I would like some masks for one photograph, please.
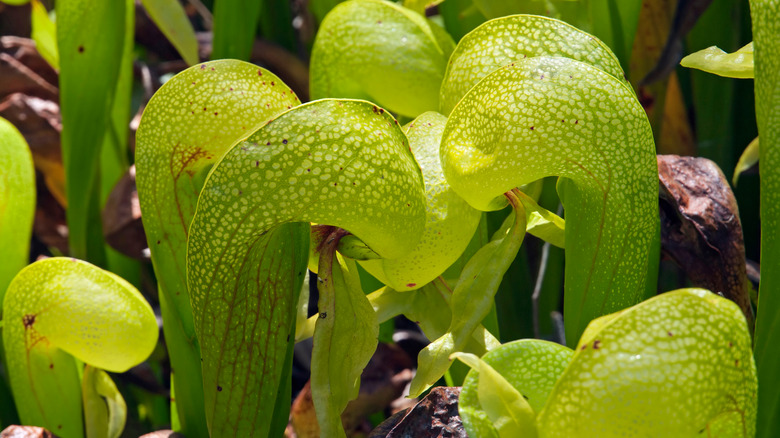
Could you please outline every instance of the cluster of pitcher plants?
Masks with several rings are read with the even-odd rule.
[[[659,257],[658,175],[653,129],[613,50],[597,38],[557,19],[533,15],[511,15],[487,21],[456,42],[413,1],[404,6],[381,0],[350,0],[334,7],[322,20],[311,53],[309,102],[304,103],[274,72],[240,60],[215,60],[192,66],[168,80],[147,104],[137,132],[135,158],[140,209],[157,280],[165,340],[171,365],[173,427],[187,436],[282,436],[289,418],[292,352],[295,343],[313,336],[311,390],[321,437],[345,436],[340,414],[359,391],[360,374],[376,349],[379,324],[401,314],[416,322],[432,342],[420,352],[409,396],[418,397],[441,379],[456,359],[470,366],[458,403],[463,425],[472,437],[682,436],[768,437],[779,431],[780,353],[771,347],[780,333],[772,328],[780,310],[775,262],[780,260],[780,209],[777,162],[780,151],[780,1],[752,0],[753,58],[704,53],[688,60],[691,65],[724,74],[747,70],[755,76],[758,128],[761,136],[762,278],[754,333],[737,304],[704,289],[684,289],[656,295]],[[1,267],[4,362],[21,423],[43,426],[62,437],[115,437],[121,434],[127,407],[107,372],[122,372],[146,360],[157,344],[158,325],[152,309],[135,287],[113,273],[74,258],[50,258],[25,267],[33,210],[33,171],[26,143],[10,124],[1,121],[0,242],[5,260]],[[565,251],[563,318],[566,345],[531,338],[502,344],[485,324],[503,277],[517,256],[527,232]],[[555,176],[565,218],[538,205],[541,179]],[[509,210],[500,229],[478,246],[473,243],[485,211]],[[308,270],[316,273],[319,296],[315,315],[309,319]],[[360,271],[364,269],[384,285],[376,291],[362,289]]]

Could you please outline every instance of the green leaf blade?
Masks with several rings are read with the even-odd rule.
[[[191,66],[197,64],[199,60],[198,53],[198,44],[194,30],[181,4],[175,0],[143,0],[142,3],[151,18],[177,50],[187,64]]]
[[[438,89],[442,80],[447,60],[454,47],[454,42],[442,29],[434,30],[435,25],[417,13],[390,2],[378,0],[356,0],[342,3],[335,7],[323,21],[312,50],[310,84],[312,99],[331,97],[364,99],[374,101],[391,111],[410,117],[414,117],[424,112],[438,109]]]
[[[361,374],[376,349],[379,328],[376,314],[361,288],[356,265],[354,261],[337,256],[332,268],[334,296],[329,297],[321,293],[319,307],[320,312],[314,334],[314,346],[312,354],[312,374],[311,379],[312,395],[320,429],[321,436],[336,437],[346,437],[341,420],[341,414],[349,401],[355,399],[358,395]]]
[[[473,371],[481,373],[476,385],[478,399],[483,408],[486,415],[491,422],[495,432],[501,438],[509,438],[517,436],[532,438],[537,436],[535,421],[535,412],[521,393],[490,365],[481,359],[471,354],[465,353],[455,353],[451,356],[462,361],[471,367]],[[459,410],[461,405],[459,399]]]
[[[86,434],[87,438],[119,438],[125,426],[127,414],[127,406],[116,386],[107,373],[100,369],[87,365],[82,380],[82,395],[83,399]]]
[[[652,132],[643,109],[628,86],[608,73],[571,59],[537,57],[518,62],[495,72],[481,81],[461,101],[450,116],[442,141],[442,161],[445,174],[453,189],[477,209],[488,210],[502,208],[506,203],[502,194],[511,189],[551,175],[564,176],[562,194],[567,217],[565,233],[566,246],[565,305],[567,339],[574,342],[591,319],[624,308],[641,301],[654,274],[648,273],[650,255],[658,222],[657,185],[657,168]]]
[[[93,3],[85,0],[68,0],[57,3],[57,44],[60,56],[60,103],[63,128],[61,138],[68,204],[67,217],[71,255],[83,259],[90,259],[99,264],[106,263],[101,231],[91,223],[97,213],[100,201],[96,184],[99,159],[104,137],[110,122],[109,116],[115,93],[125,38],[125,1]]]
[[[7,120],[0,118],[0,162],[2,166],[0,173],[0,257],[4,262],[0,264],[0,304],[7,289],[13,278],[27,263],[35,206],[35,176],[32,157],[26,141],[19,131]]]

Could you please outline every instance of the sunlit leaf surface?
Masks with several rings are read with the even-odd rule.
[[[684,57],[680,63],[683,67],[694,68],[725,77],[740,78],[754,78],[753,51],[753,44],[752,42],[733,53],[727,53],[715,46],[710,47],[688,55]]]
[[[588,330],[579,343],[570,364],[556,384],[538,418],[540,437],[591,437],[658,436],[691,437],[698,436],[753,437],[755,429],[757,378],[751,350],[751,340],[743,314],[733,302],[701,289],[683,289],[658,296],[624,311],[617,316],[610,315],[594,322],[598,326],[593,330]]]
[[[438,109],[438,90],[444,75],[447,60],[454,47],[453,41],[445,31],[416,12],[390,2],[378,0],[358,0],[341,3],[330,12],[322,23],[312,50],[310,82],[310,92],[312,99],[331,97],[358,98],[373,101],[391,111],[410,117],[414,117],[424,112]]]
[[[22,421],[26,424],[43,426],[62,436],[83,436],[81,385],[76,360],[113,372],[123,372],[145,360],[151,353],[157,343],[158,329],[157,321],[150,306],[136,289],[120,277],[82,261],[66,258],[50,258],[35,263],[22,270],[13,280],[4,299],[3,341],[14,398]]]
[[[212,435],[251,434],[262,436],[271,413],[259,407],[275,395],[288,336],[293,336],[294,307],[308,260],[308,222],[333,225],[351,232],[381,257],[398,258],[415,247],[425,226],[425,204],[423,176],[395,119],[369,101],[323,100],[302,105],[283,113],[231,148],[212,170],[203,189],[190,230],[187,254],[188,283],[202,355],[206,409]]]

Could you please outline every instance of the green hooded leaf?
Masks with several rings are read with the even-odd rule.
[[[137,133],[136,161],[138,194],[153,263],[159,284],[165,336],[174,371],[177,405],[183,432],[189,436],[208,436],[204,408],[199,344],[195,332],[189,295],[186,283],[186,245],[189,225],[195,212],[196,202],[207,173],[228,148],[264,124],[275,115],[298,104],[298,98],[279,78],[266,70],[245,62],[229,60],[210,62],[191,67],[169,80],[152,98],[146,108]]]
[[[206,409],[212,436],[255,434],[262,437],[271,413],[260,408],[277,388],[282,358],[287,345],[287,337],[293,335],[294,307],[308,260],[306,241],[308,223],[330,224],[350,231],[377,254],[395,259],[415,248],[425,224],[424,181],[398,123],[385,111],[365,101],[322,100],[302,105],[285,112],[230,149],[208,176],[190,230],[187,255],[188,283],[202,355]]]
[[[406,132],[413,153],[423,172],[427,200],[426,209],[426,227],[422,238],[414,250],[401,258],[364,261],[360,264],[370,273],[385,284],[398,291],[404,291],[417,289],[430,282],[443,273],[464,251],[476,229],[480,218],[480,212],[471,207],[459,196],[451,190],[442,172],[439,156],[439,145],[447,118],[433,111],[421,115],[406,127]]]
[[[310,82],[311,99],[330,97],[357,98],[373,101],[394,112],[410,117],[414,117],[426,111],[438,109],[438,90],[442,80],[447,60],[454,47],[453,41],[445,32],[416,12],[387,1],[377,0],[352,0],[337,5],[323,20],[312,50]]]
[[[22,270],[13,280],[4,299],[3,341],[14,398],[23,423],[45,427],[61,436],[83,436],[81,386],[75,358],[87,364],[113,372],[123,372],[145,360],[151,353],[157,343],[158,325],[151,307],[135,288],[120,277],[79,260],[64,258],[50,258],[35,263]]]
[[[454,190],[477,209],[496,210],[507,204],[503,192],[553,174],[565,177],[559,187],[566,210],[566,258],[565,289],[566,338],[571,342],[577,339],[591,319],[641,302],[656,277],[649,267],[658,221],[657,169],[652,132],[644,111],[629,86],[602,70],[567,58],[536,57],[516,62],[487,76],[462,99],[449,117],[442,141],[442,165],[448,181]]]
[[[741,437],[752,437],[755,433],[757,378],[751,350],[751,340],[743,314],[736,304],[702,289],[683,289],[658,296],[624,311],[619,315],[598,322],[599,326],[581,340],[569,365],[556,384],[537,420],[541,437],[557,437],[694,436]]]
[[[735,78],[754,78],[753,53],[753,43],[751,42],[733,53],[729,54],[715,46],[710,47],[688,55],[681,60],[680,65],[684,67],[698,69],[721,76]]]
[[[451,56],[441,87],[441,111],[445,114],[449,114],[462,97],[477,83],[492,72],[513,62],[531,57],[542,56],[565,57],[588,63],[623,81],[623,72],[617,59],[610,49],[602,42],[592,36],[561,21],[545,17],[525,15],[516,15],[488,21],[464,37],[458,44]]]

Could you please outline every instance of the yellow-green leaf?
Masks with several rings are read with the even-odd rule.
[[[754,78],[753,51],[753,43],[751,42],[741,48],[733,53],[727,53],[715,46],[710,47],[688,55],[681,60],[680,65],[684,67],[697,69],[721,76],[735,78]]]
[[[314,335],[311,382],[312,396],[321,434],[328,437],[346,437],[342,424],[341,415],[348,402],[358,396],[361,374],[376,349],[379,328],[376,315],[361,288],[355,261],[332,255],[332,278],[324,281],[332,287],[320,286],[319,312]],[[323,272],[321,259],[320,266]]]
[[[35,176],[32,157],[25,139],[11,123],[0,117],[0,257],[3,261],[0,265],[0,304],[7,288],[14,276],[27,264],[35,205]]]
[[[49,258],[35,263],[22,270],[13,280],[4,299],[3,343],[14,397],[21,420],[26,424],[42,426],[62,436],[83,436],[81,386],[75,358],[90,365],[115,372],[124,372],[149,357],[157,342],[158,332],[157,322],[150,306],[136,289],[120,277],[82,261],[66,258]]]
[[[650,262],[658,222],[657,169],[652,132],[643,109],[628,84],[603,70],[568,58],[533,57],[516,62],[494,72],[473,87],[453,110],[442,138],[442,165],[448,181],[454,190],[477,209],[496,210],[506,205],[504,193],[513,188],[552,175],[561,176],[559,188],[566,212],[565,240],[566,246],[565,299],[564,307],[567,340],[574,343],[591,319],[640,302],[655,279]]]
[[[414,117],[426,111],[438,110],[438,90],[443,77],[447,60],[454,47],[452,39],[441,29],[418,13],[388,1],[376,0],[352,0],[337,5],[323,20],[313,47],[311,59],[310,90],[312,99],[331,97],[358,98],[373,101],[394,112],[410,117]]]
[[[479,222],[480,212],[471,207],[459,196],[451,190],[443,175],[439,155],[439,146],[446,121],[446,117],[434,112],[427,112],[418,117],[406,127],[406,133],[413,153],[422,170],[427,200],[426,209],[426,227],[422,237],[416,248],[402,258],[365,261],[360,264],[370,273],[381,281],[397,291],[417,289],[430,282],[443,273],[464,251]]]
[[[464,37],[458,44],[451,56],[440,90],[442,113],[449,114],[462,97],[477,83],[495,70],[522,59],[539,56],[550,56],[565,57],[588,63],[623,81],[623,72],[617,59],[610,49],[600,40],[561,21],[545,17],[526,15],[516,15],[488,21]]]
[[[464,351],[465,347],[472,337],[474,331],[488,314],[494,305],[494,297],[505,273],[515,258],[523,240],[526,230],[525,215],[520,205],[516,205],[508,229],[486,245],[479,249],[464,267],[452,295],[450,306],[452,317],[448,330],[421,351],[418,357],[419,367],[410,387],[410,396],[417,396],[443,376],[449,367],[452,353]]]
[[[57,45],[56,26],[49,16],[47,10],[39,0],[32,0],[31,22],[32,28],[31,37],[35,42],[36,48],[40,54],[55,70],[59,70],[59,57]]]
[[[452,357],[461,360],[479,374],[478,383],[476,384],[478,401],[495,430],[499,438],[507,438],[520,437],[535,438],[537,434],[534,411],[528,402],[520,392],[490,365],[471,353],[454,353]]]
[[[757,137],[750,142],[741,155],[734,171],[733,179],[733,183],[736,188],[739,176],[745,171],[751,168],[758,162],[760,153],[759,137]]]
[[[189,65],[193,65],[199,63],[198,50],[198,44],[194,30],[180,2],[176,0],[142,0],[143,5],[150,17],[177,50],[184,60]]]
[[[186,281],[186,246],[188,230],[202,185],[209,170],[228,148],[264,124],[275,115],[298,104],[298,98],[278,77],[266,70],[242,61],[226,60],[203,63],[185,70],[168,81],[154,96],[146,107],[137,134],[136,160],[138,193],[148,242],[160,287],[161,310],[165,321],[164,329],[174,371],[173,377],[177,382],[177,402],[183,430],[188,436],[208,436],[205,419],[199,343],[195,333],[191,306]]]
[[[756,369],[751,350],[751,340],[743,314],[736,304],[702,289],[683,289],[658,296],[626,310],[616,317],[603,321],[577,349],[569,365],[554,387],[543,410],[539,414],[537,422],[541,437],[559,437],[688,436],[709,436],[717,430],[725,437],[754,437],[757,402]]]
[[[86,433],[87,438],[119,438],[124,429],[127,415],[127,406],[116,386],[107,373],[100,369],[87,365],[82,378],[82,392]]]
[[[504,344],[484,355],[481,360],[506,379],[507,384],[520,393],[535,413],[541,411],[558,378],[568,365],[574,352],[567,347],[547,341],[525,339]],[[464,425],[470,436],[487,437],[498,436],[490,417],[481,402],[481,396],[477,393],[482,382],[481,370],[473,369],[465,379],[459,399],[459,411]]]

